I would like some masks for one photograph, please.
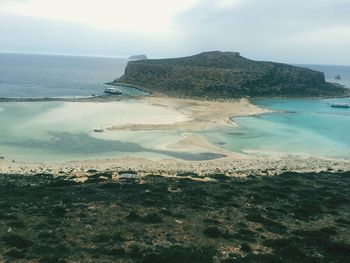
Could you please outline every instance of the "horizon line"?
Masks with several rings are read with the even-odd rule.
[[[61,53],[55,53],[27,52],[7,51],[0,51],[0,54],[19,55],[27,55],[48,56],[52,56],[73,57],[77,57],[98,58],[102,58],[121,59],[127,59],[131,56],[113,55],[107,55],[87,54],[83,54]],[[350,64],[340,64],[318,63],[306,63],[278,61],[269,61],[272,62],[284,63],[294,65],[304,65],[323,66],[350,66]],[[178,56],[176,57],[157,57],[147,58],[150,59],[164,59],[179,58],[184,56]],[[209,51],[202,51],[205,52],[211,52]],[[198,54],[203,53],[201,52],[199,53],[195,53]],[[259,61],[261,60],[256,60]]]

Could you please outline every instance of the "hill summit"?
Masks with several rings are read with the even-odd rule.
[[[181,97],[220,98],[234,98],[246,96],[257,97],[305,97],[328,96],[344,96],[350,94],[348,90],[337,84],[326,83],[324,73],[301,67],[286,64],[270,62],[256,61],[248,59],[242,56],[237,52],[226,52],[214,51],[201,53],[197,55],[181,58],[159,59],[152,59],[128,62],[124,75],[111,83],[117,85],[122,83],[139,87],[147,91],[159,93],[171,96]]]
[[[143,60],[147,59],[147,56],[143,54],[138,54],[140,55],[133,55],[128,58],[130,60]]]

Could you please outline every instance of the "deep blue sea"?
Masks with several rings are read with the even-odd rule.
[[[63,56],[43,55],[17,54],[0,54],[0,97],[65,97],[101,95],[105,87],[104,83],[112,81],[123,74],[127,61],[126,59],[116,58],[86,57]],[[125,88],[122,91],[127,94],[139,94],[137,90]]]
[[[102,94],[105,87],[105,83],[113,80],[123,75],[128,59],[116,58],[70,56],[41,55],[23,54],[12,54],[0,53],[0,97],[52,97],[89,96],[93,94],[98,95]],[[324,72],[327,80],[340,83],[350,88],[350,66],[318,65],[299,65]],[[343,79],[339,81],[335,80],[334,77],[339,74]],[[126,89],[126,93],[134,91]]]
[[[171,141],[175,142],[183,137],[183,131],[168,131],[126,132],[116,133],[110,138],[92,132],[104,118],[109,118],[107,122],[115,122],[127,114],[136,115],[145,114],[159,116],[157,108],[145,113],[144,106],[130,108],[128,104],[120,110],[116,109],[115,116],[109,109],[110,105],[73,104],[57,102],[33,103],[0,103],[0,156],[26,161],[62,161],[107,158],[130,155],[140,157],[156,156],[164,158],[179,158],[197,160],[216,157],[209,154],[176,153],[162,150],[163,145]],[[239,127],[216,128],[194,133],[202,134],[211,142],[228,150],[255,155],[281,155],[314,156],[350,159],[350,109],[335,109],[330,107],[330,103],[350,103],[350,98],[313,100],[301,99],[260,99],[251,101],[260,106],[274,110],[277,112],[248,117],[233,118]],[[0,54],[0,98],[9,97],[66,97],[98,95],[102,94],[106,83],[124,74],[127,59],[36,55]],[[335,82],[335,75],[341,75],[342,79],[338,82],[350,88],[350,66],[314,65],[301,65],[324,72],[327,80]],[[139,95],[140,91],[125,88],[124,93]],[[77,117],[78,121],[71,121],[72,117]]]
[[[336,82],[346,86],[346,87],[350,88],[350,66],[329,65],[298,65],[300,66],[307,67],[314,70],[320,71],[325,73],[325,77],[327,81],[332,82]],[[335,75],[336,77],[337,75],[341,75],[341,80],[338,80],[334,79]]]

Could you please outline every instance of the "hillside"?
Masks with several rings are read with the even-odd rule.
[[[121,83],[138,86],[147,91],[173,96],[182,97],[223,98],[231,98],[247,96],[256,97],[264,96],[275,97],[304,97],[327,96],[344,96],[350,94],[349,90],[342,87],[336,84],[327,83],[323,73],[305,68],[280,63],[255,61],[242,57],[239,53],[233,52],[223,52],[215,51],[213,52],[207,52],[188,57],[169,59],[153,59],[133,61],[128,62],[124,75],[111,83],[117,85]]]
[[[349,194],[350,172],[336,173],[327,172],[299,174],[287,172],[278,176],[252,176],[233,177],[220,174],[208,174],[205,181],[199,181],[196,173],[179,174],[175,177],[155,175],[141,176],[136,173],[131,177],[124,177],[122,172],[116,180],[112,171],[98,172],[91,171],[86,174],[55,176],[50,174],[22,175],[0,174],[1,203],[0,218],[0,262],[58,262],[181,263],[197,263],[308,262],[348,262],[350,255],[349,217],[350,209]],[[87,176],[86,182],[75,182],[82,176]]]

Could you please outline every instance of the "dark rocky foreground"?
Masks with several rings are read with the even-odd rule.
[[[304,68],[280,63],[255,61],[242,57],[239,53],[233,52],[207,52],[188,57],[169,59],[153,59],[133,61],[128,62],[124,75],[110,84],[133,85],[144,90],[171,96],[180,97],[203,98],[207,99],[220,98],[224,99],[231,98],[236,98],[245,96],[258,97],[311,97],[334,96],[350,96],[350,91],[337,84],[326,83],[324,73]]]
[[[136,174],[123,175],[118,181],[112,181],[110,172],[100,173],[90,170],[88,182],[80,183],[74,182],[74,176],[54,177],[48,174],[39,174],[35,176],[0,175],[0,262],[143,262],[147,263],[220,262],[348,262],[350,255],[350,172],[307,174],[285,173],[278,176],[250,176],[246,178],[232,178],[219,174],[208,176],[214,180],[206,182],[191,180],[198,178],[197,174],[181,174],[176,178],[167,178],[156,175],[139,178]]]

